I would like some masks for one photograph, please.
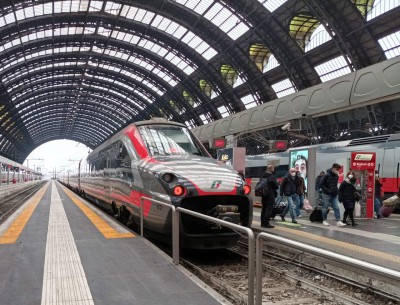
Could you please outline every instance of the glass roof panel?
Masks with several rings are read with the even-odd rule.
[[[340,56],[335,58],[317,66],[315,68],[320,77],[322,82],[324,82],[341,76],[352,72],[348,64],[343,56]]]
[[[324,26],[321,23],[313,32],[310,38],[310,41],[305,44],[305,52],[307,52],[321,45],[326,42],[331,40],[332,38],[326,30]]]
[[[217,109],[223,118],[228,117],[229,115],[228,108],[227,110],[226,106],[221,106],[217,108]]]
[[[67,27],[59,29],[39,31],[31,34],[25,35],[4,44],[0,45],[0,53],[14,46],[19,45],[23,42],[20,41],[31,41],[47,37],[59,36],[75,34],[92,34],[88,27]],[[138,45],[162,57],[167,55],[171,58],[179,57],[158,44],[148,40],[131,34],[126,34],[124,40],[125,42],[127,37],[132,39],[128,42],[132,43],[132,41],[139,41]],[[181,69],[188,75],[192,73],[197,67],[192,61],[190,64],[186,64],[184,65],[180,63],[177,67]],[[99,34],[109,36],[112,31],[99,26]],[[113,36],[118,39],[120,31],[113,31]],[[181,54],[177,51],[173,51],[177,54]],[[190,61],[189,59],[185,58],[186,61]],[[178,60],[174,60],[175,62],[179,62]]]
[[[279,66],[280,66],[280,64],[277,59],[276,59],[274,55],[271,55],[268,60],[268,62],[266,66],[264,66],[264,70],[263,71],[264,73],[273,69]]]
[[[378,40],[379,43],[384,51],[387,58],[392,58],[400,55],[400,31],[396,32]]]
[[[203,17],[207,19],[226,33],[230,37],[235,40],[241,36],[249,30],[249,27],[243,22],[241,20],[238,16],[229,9],[220,3],[215,3],[207,12]]]
[[[242,96],[241,100],[243,103],[246,109],[249,109],[258,105],[257,103],[257,99],[251,94],[248,95],[243,97]]]
[[[166,92],[165,89],[159,87],[147,80],[138,77],[137,81],[141,81],[141,83],[149,88],[151,92],[155,91],[158,95],[162,95]],[[103,76],[93,76],[89,74],[85,74],[85,77],[90,77],[96,79],[102,79],[109,82],[113,82],[114,81],[120,85],[127,88],[132,91],[135,91],[135,89],[125,84],[115,80],[107,78]],[[53,74],[47,77],[46,76],[37,78],[38,81],[42,81],[48,79],[52,79],[62,76],[60,77],[76,76],[78,80],[80,76],[76,74],[70,74],[66,73],[66,74],[59,75]],[[52,64],[44,64],[42,65],[35,65],[35,68],[30,68],[29,71],[43,70],[47,68],[52,67]],[[75,62],[62,62],[67,66],[71,66],[75,65],[77,67],[84,68],[87,66],[82,61],[79,65]],[[24,71],[12,74],[14,79],[24,75],[28,74],[28,70],[24,69]],[[7,89],[10,92],[16,88],[23,85],[25,83],[19,83]],[[104,64],[98,65],[97,64],[94,66],[106,69],[112,67]],[[130,77],[132,74],[126,71],[124,74]]]
[[[258,2],[259,2],[271,12],[272,12],[278,8],[286,2],[288,0],[258,0]]]
[[[172,0],[192,10],[201,15],[213,4],[214,0]]]
[[[400,0],[375,0],[373,6],[373,7],[367,14],[367,19],[368,21],[377,17],[399,6],[400,6]]]
[[[296,90],[289,79],[285,79],[281,81],[271,85],[271,86],[275,92],[278,98],[291,94],[296,92]]]

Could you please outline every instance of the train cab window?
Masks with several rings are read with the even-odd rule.
[[[149,152],[152,156],[163,155],[198,155],[203,156],[205,154],[188,130],[189,129],[183,127],[170,125],[146,125],[138,128],[142,138]]]

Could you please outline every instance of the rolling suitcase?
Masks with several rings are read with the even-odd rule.
[[[283,201],[282,202],[282,197],[278,196],[275,201],[275,202],[271,215],[270,219],[274,219],[276,215],[280,215],[283,213],[287,206],[287,203]]]
[[[309,217],[309,220],[312,222],[321,222],[321,224],[323,220],[322,219],[322,211],[320,207],[316,207],[312,212]]]
[[[382,217],[386,217],[386,218],[390,216],[390,215],[394,210],[394,206],[383,206],[380,211]]]

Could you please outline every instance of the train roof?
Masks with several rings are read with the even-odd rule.
[[[16,162],[2,156],[0,156],[0,163],[5,165],[9,165],[13,167],[17,167],[22,170],[27,171],[38,174],[42,174],[34,170]]]
[[[167,125],[178,126],[187,128],[187,126],[181,123],[170,121],[164,118],[163,118],[154,117],[149,120],[135,122],[127,126],[108,139],[92,151],[87,157],[87,159],[96,155],[111,143],[115,141],[115,139],[120,137],[123,134],[134,126],[156,125],[158,124],[161,125]]]

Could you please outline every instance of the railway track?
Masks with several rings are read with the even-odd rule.
[[[23,190],[24,191],[19,192],[14,195],[0,201],[0,225],[16,210],[43,186],[43,183],[38,183],[28,188]]]
[[[314,267],[296,261],[296,257],[285,257],[264,251],[262,290],[263,294],[263,305],[276,304],[350,304],[364,305],[369,304],[380,305],[393,304],[400,304],[399,299],[384,292],[335,275]],[[247,266],[247,246],[240,242],[237,246],[222,253],[210,255],[213,259],[205,259],[201,261],[188,257],[182,258],[181,263],[205,282],[234,304],[247,304],[248,281]],[[215,259],[216,255],[223,259]]]

